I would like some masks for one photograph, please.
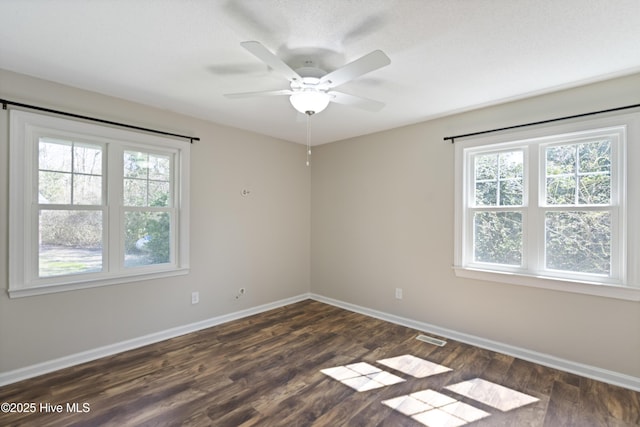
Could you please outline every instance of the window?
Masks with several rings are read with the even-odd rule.
[[[69,290],[188,273],[188,181],[189,143],[140,133],[19,111],[11,111],[10,128],[10,255],[9,294],[13,297]]]
[[[638,242],[628,236],[637,235],[638,191],[637,184],[627,186],[629,176],[636,176],[636,171],[626,171],[628,138],[638,138],[638,116],[628,115],[520,133],[516,135],[484,138],[456,143],[456,241],[455,270],[459,276],[629,299],[640,300],[637,267],[633,261],[638,254]],[[639,150],[634,146],[630,153],[636,157]]]

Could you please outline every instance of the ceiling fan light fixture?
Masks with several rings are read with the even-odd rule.
[[[290,101],[293,107],[298,111],[304,114],[316,114],[324,110],[328,105],[331,99],[331,97],[327,93],[316,90],[304,90],[292,94],[290,97]]]

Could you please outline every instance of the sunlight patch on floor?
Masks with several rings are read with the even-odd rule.
[[[410,417],[424,425],[430,427],[456,427],[491,416],[491,414],[445,395],[429,389],[383,401],[383,404],[405,415]]]
[[[458,400],[453,397],[428,389],[382,401],[383,404],[429,427],[458,427],[491,416],[491,414],[470,404]],[[519,408],[526,405],[537,402],[539,399],[517,391],[479,378],[475,378],[445,387],[445,389],[460,395],[504,412]]]
[[[378,360],[377,363],[384,365],[398,371],[417,378],[423,378],[453,370],[452,369],[408,354],[386,359]]]
[[[381,401],[384,405],[428,427],[458,427],[492,416],[490,413],[471,404],[431,389],[427,389]],[[444,390],[474,401],[486,407],[490,407],[505,412],[539,401],[539,399],[504,386],[479,378],[475,378],[444,387]],[[407,381],[402,378],[365,362],[359,362],[346,365],[323,369],[322,373],[359,392],[381,388]],[[377,363],[415,378],[422,378],[451,371],[450,368],[408,354],[400,356],[378,360]]]
[[[346,385],[359,392],[375,389],[406,381],[404,379],[364,362],[360,362],[348,365],[335,367],[321,370],[322,373]]]
[[[451,385],[445,388],[449,390],[461,395],[475,400],[484,404],[500,410],[504,412],[539,401],[534,397],[517,391],[479,378],[470,380]]]

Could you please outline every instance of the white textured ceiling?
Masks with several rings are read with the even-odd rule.
[[[640,71],[640,0],[180,0],[0,0],[0,68],[30,75],[293,141],[305,143],[306,126],[284,96],[255,99],[226,99],[224,93],[288,88],[288,83],[240,46],[241,41],[258,40],[295,69],[305,60],[313,60],[329,72],[376,49],[384,50],[392,64],[341,86],[338,90],[387,103],[382,111],[374,113],[332,103],[325,111],[313,117],[312,136],[314,145],[388,129],[462,111]]]

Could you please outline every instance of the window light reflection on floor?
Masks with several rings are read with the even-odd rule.
[[[434,390],[428,389],[382,401],[384,405],[428,427],[458,427],[491,416],[491,414],[477,407]],[[537,398],[480,378],[476,378],[447,386],[443,389],[504,412],[537,402]],[[407,380],[365,362],[359,362],[346,365],[323,369],[322,373],[357,391],[362,392],[396,384]],[[377,363],[416,378],[422,378],[451,371],[453,369],[410,355],[403,355],[377,361]]]
[[[437,427],[448,426],[455,427],[464,425],[490,416],[491,414],[472,405],[465,403],[433,390],[429,389],[382,401],[383,404],[429,427]],[[475,378],[445,387],[445,389],[483,404],[505,412],[536,402],[540,399],[517,391],[479,378]]]
[[[404,379],[364,362],[360,362],[353,364],[324,369],[321,372],[359,392],[375,389],[406,381]]]
[[[429,389],[383,401],[383,404],[405,415],[410,417],[426,426],[433,427],[449,426],[454,427],[459,426],[488,417],[491,414],[466,403],[460,402],[450,397]]]
[[[504,412],[524,406],[539,401],[534,397],[517,391],[479,378],[475,378],[445,387],[446,389],[484,404],[500,410]]]
[[[423,378],[453,370],[452,369],[408,354],[386,359],[378,360],[377,363],[384,365],[398,371],[417,378]]]

